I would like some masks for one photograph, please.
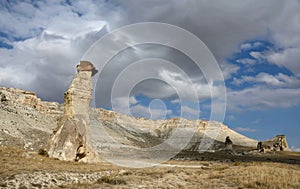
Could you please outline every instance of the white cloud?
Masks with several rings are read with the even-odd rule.
[[[97,34],[94,33],[81,35],[71,40],[65,38],[58,33],[51,35],[46,30],[38,36],[23,41],[13,42],[14,48],[9,50],[7,49],[0,49],[0,54],[2,54],[0,61],[0,85],[11,87],[17,87],[37,92],[38,95],[45,99],[57,101],[62,100],[62,95],[70,82],[75,71],[75,66],[81,58],[82,54],[91,44],[90,39],[97,38]],[[100,27],[95,25],[96,28]],[[74,46],[75,43],[78,46]]]
[[[245,51],[253,49],[259,47],[263,45],[261,42],[257,42],[249,43],[251,42],[247,43],[243,43],[240,47],[241,50]]]
[[[291,145],[291,150],[295,152],[300,152],[300,147],[292,146]]]
[[[161,76],[162,80],[168,83],[174,88],[178,91],[180,91],[182,95],[180,98],[181,98],[189,100],[197,100],[201,101],[207,99],[217,97],[222,95],[220,94],[224,91],[223,86],[217,86],[213,84],[208,84],[204,81],[202,79],[193,81],[190,80],[194,78],[188,78],[185,76],[181,74],[166,70],[162,70],[160,73],[160,78]],[[213,97],[212,94],[216,95]]]
[[[294,48],[288,48],[280,52],[269,52],[269,53],[265,55],[266,59],[271,63],[273,63],[279,66],[283,66],[287,68],[295,74],[300,75],[300,41],[298,46]],[[300,30],[300,27],[299,28]],[[299,34],[300,36],[300,33]]]
[[[169,110],[165,108],[159,108],[147,107],[140,104],[138,104],[136,105],[131,107],[131,114],[137,117],[143,117],[148,119],[157,120],[165,119],[169,116],[172,115],[172,110]]]
[[[198,109],[197,111],[197,108],[192,108],[188,106],[181,106],[181,110],[182,112],[181,117],[187,119],[196,120],[194,119],[199,119],[200,114],[200,110]]]
[[[210,49],[220,63],[225,79],[231,78],[233,73],[237,73],[239,67],[228,63],[224,64],[225,60],[240,48],[245,49],[255,48],[263,44],[259,42],[240,44],[246,41],[258,38],[273,42],[275,46],[282,48],[282,52],[269,52],[265,55],[258,52],[250,52],[251,56],[257,59],[267,58],[270,62],[286,67],[295,73],[299,73],[300,24],[298,20],[300,3],[296,1],[275,1],[271,0],[263,1],[248,0],[242,1],[235,0],[231,3],[225,2],[216,2],[192,0],[188,3],[184,1],[139,1],[131,0],[119,2],[113,1],[75,1],[70,5],[56,1],[35,1],[37,8],[27,1],[11,3],[7,6],[1,6],[0,28],[3,33],[9,34],[8,38],[14,47],[12,50],[0,49],[0,85],[5,85],[37,91],[40,96],[49,100],[62,100],[64,91],[69,83],[75,70],[74,68],[85,51],[93,42],[101,36],[98,32],[105,22],[109,30],[123,25],[143,21],[159,21],[177,25],[186,29],[199,37]],[[193,66],[185,69],[194,84],[196,92],[199,96],[200,101],[211,97],[210,86],[215,95],[219,97],[223,90],[211,84],[207,84],[204,79],[199,78],[199,74],[195,74]],[[247,77],[235,82],[258,82],[277,87],[298,86],[295,79],[282,75],[271,77],[267,75],[261,75],[257,78]],[[186,99],[193,99],[191,87],[184,76],[167,71],[159,75],[183,92]],[[172,87],[164,85],[149,85],[145,87],[140,87],[137,91],[152,97],[159,96],[169,98],[176,93]],[[247,91],[253,95],[269,93],[270,89],[261,87],[259,92],[251,88]],[[296,89],[281,89],[292,94]],[[27,39],[23,41],[13,42],[14,38]],[[241,63],[254,63],[248,60],[240,60]],[[187,65],[183,60],[179,65],[183,67]],[[148,70],[140,70],[137,74],[143,74]],[[236,92],[242,95],[247,90]],[[279,93],[278,97],[286,98]]]
[[[242,76],[241,79],[234,78],[232,83],[235,85],[240,85],[247,82],[247,83],[260,84],[264,84],[268,86],[283,87],[289,87],[296,88],[300,87],[300,79],[294,76],[290,76],[280,73],[274,76],[270,74],[262,72],[255,76]]]
[[[180,103],[180,99],[178,98],[171,101],[172,104],[176,104]]]
[[[112,99],[112,110],[117,112],[125,114],[130,115],[130,109],[133,106],[138,104],[137,98],[136,100],[135,96],[131,96],[129,97],[117,97]]]
[[[112,106],[113,104],[112,110],[120,113],[132,116],[138,117],[142,117],[155,120],[164,119],[172,115],[172,110],[167,109],[167,108],[163,101],[159,100],[160,99],[155,99],[150,102],[149,106],[145,106],[140,103],[136,98],[135,96],[131,96],[129,97],[121,97],[113,98],[112,101]]]
[[[240,68],[240,67],[233,64],[231,64],[227,62],[224,63],[220,64],[220,67],[222,71],[223,76],[225,80],[230,78],[233,76],[231,75],[237,73],[237,72]]]
[[[264,58],[264,56],[262,52],[254,51],[253,51],[249,53],[252,57],[258,60],[262,60],[260,59]]]
[[[241,45],[240,48],[242,50],[247,50],[252,49],[252,44],[250,43],[245,43]]]
[[[84,36],[92,32],[97,32],[101,30],[106,24],[107,23],[103,21],[89,20],[85,20],[79,19],[77,20],[71,19],[69,20],[58,20],[52,23],[44,32],[49,35],[54,35],[52,36],[58,35],[63,38],[66,39],[73,40],[80,37]],[[77,23],[75,24],[74,25],[74,20]]]
[[[239,132],[257,132],[257,130],[252,128],[241,127],[237,127],[233,129]]]
[[[236,62],[246,65],[254,65],[256,62],[256,60],[247,58],[242,58],[244,59],[240,59],[236,60]]]
[[[290,1],[284,4],[284,6],[281,11],[281,16],[274,20],[269,26],[273,39],[273,43],[282,50],[280,52],[276,52],[270,51],[267,55],[266,53],[266,58],[271,62],[276,64],[280,66],[284,66],[295,74],[299,75],[300,73],[300,26],[299,18],[300,14],[298,10],[300,9],[300,5],[299,1]],[[286,27],[282,27],[283,24]]]
[[[230,3],[226,2],[217,2],[219,3],[194,0],[188,2],[184,1],[177,2],[177,1],[168,2],[154,1],[143,1],[137,2],[133,0],[122,2],[126,10],[132,13],[128,16],[131,20],[136,22],[151,18],[151,21],[162,21],[177,25],[185,28],[197,35],[206,43],[216,56],[218,61],[226,60],[223,57],[227,57],[235,51],[242,42],[259,37],[264,38],[268,38],[268,23],[274,22],[278,17],[285,2],[275,1],[238,1],[234,0]],[[143,11],[143,15],[138,14]],[[151,9],[147,7],[156,7]],[[292,11],[296,14],[298,12]]]
[[[272,108],[287,108],[292,107],[300,103],[300,88],[280,88],[276,89],[268,88],[261,86],[256,86],[251,88],[247,88],[239,91],[228,91],[227,94],[228,97],[227,102],[227,109],[231,111],[236,112],[254,110],[264,110]]]
[[[6,33],[15,38],[28,38],[35,37],[44,29],[48,30],[50,34],[55,33],[66,34],[63,36],[69,37],[82,35],[84,31],[90,31],[96,27],[101,27],[98,22],[105,20],[107,21],[116,18],[116,12],[112,9],[109,10],[105,5],[104,1],[93,2],[92,0],[87,0],[83,3],[79,1],[75,1],[70,5],[63,1],[38,1],[36,2],[28,0],[27,1],[17,2],[5,2],[1,3],[0,8],[1,12],[0,23],[1,32]]]
[[[255,48],[263,46],[263,43],[259,42],[254,42],[253,47]]]
[[[242,79],[238,79],[235,77],[234,76],[232,83],[234,85],[238,86],[244,83],[245,81]]]

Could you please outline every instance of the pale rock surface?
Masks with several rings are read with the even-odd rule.
[[[290,149],[286,140],[286,136],[284,135],[278,135],[270,139],[266,140],[262,142],[259,142],[257,146],[257,149],[264,152],[267,151],[290,151]]]
[[[12,88],[0,87],[0,95],[1,99],[0,104],[0,145],[9,146],[14,146],[24,148],[28,150],[37,150],[40,148],[44,148],[47,142],[52,131],[56,126],[57,119],[61,115],[63,107],[58,103],[54,102],[48,102],[42,101],[37,97],[35,93],[19,89]]]
[[[176,128],[183,128],[181,138],[175,138],[175,140],[183,140],[186,135],[184,129],[194,129],[194,134],[190,141],[184,149],[193,151],[210,150],[216,150],[224,148],[224,140],[229,135],[235,146],[243,146],[253,148],[255,149],[258,141],[251,139],[232,130],[225,125],[221,123],[213,121],[197,120],[188,120],[180,118],[175,118],[163,120],[149,120],[142,118],[136,118],[111,111],[102,109],[96,109],[98,122],[95,124],[99,124],[106,129],[104,130],[116,141],[113,145],[110,141],[105,139],[104,132],[99,130],[98,132],[93,122],[91,130],[94,135],[92,138],[97,138],[97,140],[92,142],[97,144],[97,151],[105,152],[109,153],[113,149],[119,150],[120,153],[127,153],[132,150],[136,147],[139,148],[141,147],[146,148],[152,147],[162,143],[170,138]],[[217,131],[213,139],[206,137],[207,141],[202,140],[208,130]],[[208,148],[204,148],[206,144],[207,142]],[[176,149],[176,146],[172,147]]]
[[[192,151],[201,151],[201,145],[211,142],[211,140],[202,140],[207,130],[216,130],[217,132],[213,139],[215,139],[208,150],[218,150],[224,148],[224,140],[228,135],[232,141],[233,146],[243,146],[252,148],[256,148],[258,141],[249,138],[234,131],[223,124],[215,121],[197,120],[187,120],[180,118],[175,118],[164,120],[149,120],[142,118],[136,118],[100,108],[94,109],[90,109],[89,104],[91,99],[92,87],[91,78],[96,72],[95,68],[89,62],[83,61],[77,67],[78,74],[76,73],[73,80],[65,94],[65,101],[64,105],[53,102],[45,102],[38,98],[35,93],[18,89],[0,87],[0,145],[16,146],[31,150],[37,150],[40,148],[45,148],[48,140],[50,141],[47,149],[50,156],[56,158],[64,160],[96,161],[96,156],[93,152],[96,150],[105,153],[110,153],[113,147],[120,152],[128,153],[130,155],[135,153],[134,149],[148,148],[160,144],[171,137],[176,128],[192,128],[195,132],[191,140],[184,149]],[[289,148],[284,135],[282,139],[282,146],[284,150]],[[114,140],[113,142],[106,140],[104,136],[104,129]],[[277,138],[264,143],[274,147],[274,141],[278,142]],[[184,129],[181,138],[185,138]],[[91,133],[94,135],[91,141]],[[97,149],[91,148],[97,145]]]
[[[246,146],[256,148],[258,141],[251,139],[236,132],[221,123],[213,121],[197,120],[188,120],[177,118],[162,120],[149,120],[142,118],[136,118],[108,110],[100,109],[93,109],[89,108],[89,104],[91,97],[91,76],[94,72],[85,69],[89,66],[85,66],[84,70],[78,65],[79,70],[66,93],[64,106],[54,102],[45,102],[36,97],[34,93],[25,91],[18,89],[4,88],[0,88],[3,100],[0,104],[0,145],[7,145],[20,146],[29,149],[37,150],[39,148],[45,148],[48,140],[53,130],[56,133],[51,135],[52,147],[49,152],[51,157],[73,160],[78,159],[87,160],[86,152],[90,151],[91,141],[85,136],[89,136],[88,124],[90,127],[90,132],[96,135],[93,142],[100,146],[98,150],[104,153],[110,153],[112,145],[116,148],[123,148],[124,153],[133,148],[147,148],[160,144],[171,136],[175,128],[195,128],[195,133],[190,142],[185,149],[195,151],[201,151],[200,144],[206,142],[202,140],[207,128],[218,128],[218,133],[212,146],[208,150],[215,150],[224,148],[224,140],[229,135],[234,145]],[[117,142],[111,143],[103,138],[103,132],[96,132],[95,126],[99,126],[104,128],[107,133]],[[95,112],[97,121],[94,123],[93,119],[89,118],[88,111]],[[94,159],[93,154],[90,159]]]
[[[74,77],[70,85],[68,90],[64,93],[64,113],[58,122],[58,126],[56,131],[54,133],[49,142],[49,146],[48,155],[53,158],[57,158],[61,160],[71,161],[75,160],[86,161],[91,161],[95,158],[93,153],[87,143],[87,133],[89,129],[89,106],[91,98],[92,92],[92,76],[96,71],[92,63],[85,61],[81,61],[79,65],[77,65],[77,72]]]

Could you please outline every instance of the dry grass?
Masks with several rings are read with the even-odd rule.
[[[100,177],[96,182],[96,183],[101,184],[105,183],[115,185],[125,185],[126,183],[127,182],[123,179],[121,179],[117,177],[111,176],[105,176],[107,175]]]
[[[278,163],[253,163],[246,167],[236,167],[232,172],[227,175],[234,185],[237,185],[243,188],[276,188],[280,189],[287,188],[285,189],[292,188],[300,188],[300,168],[298,164],[298,166],[286,165]]]
[[[87,164],[75,162],[64,162],[48,158],[37,154],[29,154],[23,150],[14,148],[0,147],[0,181],[4,181],[10,177],[23,173],[31,173],[40,171],[44,171],[53,173],[58,172],[71,172],[84,173],[106,171],[111,171],[111,174],[102,176],[91,183],[68,184],[63,186],[65,188],[272,188],[285,189],[300,188],[300,165],[294,164],[267,162],[234,162],[226,163],[209,161],[205,162],[201,161],[170,161],[168,164],[178,165],[178,167],[156,167],[141,169],[134,169],[118,167],[112,165],[108,163]],[[202,166],[202,168],[190,168],[191,165]]]
[[[83,172],[85,173],[101,171],[109,169],[112,170],[118,169],[116,167],[111,165],[107,163],[99,163],[89,164],[85,163],[71,162],[61,161],[49,158],[45,156],[39,155],[35,152],[27,152],[23,149],[8,147],[0,147],[0,181],[9,176],[22,173],[27,173],[40,171],[59,172],[63,171],[72,172]]]
[[[212,163],[209,167],[204,169],[192,168],[164,168],[158,167],[143,169],[130,169],[128,174],[102,178],[95,183],[88,185],[81,186],[79,185],[71,185],[75,188],[99,187],[116,188],[162,188],[255,188],[259,189],[263,188],[270,189],[268,188],[281,189],[296,189],[300,188],[300,165],[290,165],[278,163],[269,163],[253,162],[251,163]],[[120,181],[120,185],[116,184]]]
[[[210,179],[215,179],[222,180],[228,182],[228,185],[233,187],[240,188],[276,188],[280,189],[287,188],[285,189],[296,188],[300,187],[300,165],[290,165],[278,163],[263,162],[253,162],[251,163],[232,163],[228,169],[218,169],[221,171],[214,171],[219,168],[213,170],[209,178]]]

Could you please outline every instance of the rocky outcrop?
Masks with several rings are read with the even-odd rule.
[[[90,122],[89,111],[96,112],[95,116],[98,120],[100,124],[112,138],[119,143],[112,145],[102,137],[103,133],[96,133],[97,138],[96,142],[100,152],[111,153],[111,146],[118,148],[120,143],[126,153],[128,149],[141,148],[147,148],[155,146],[170,138],[176,128],[195,128],[195,134],[187,145],[185,150],[190,151],[201,151],[201,145],[206,142],[203,138],[208,127],[219,129],[215,140],[208,150],[213,150],[224,149],[224,140],[228,135],[234,144],[234,148],[237,146],[256,148],[258,141],[251,139],[236,132],[221,123],[213,121],[197,120],[187,120],[180,118],[175,118],[164,120],[149,120],[142,118],[136,118],[111,111],[102,109],[90,109],[89,104],[91,99],[92,89],[92,76],[97,72],[93,65],[86,61],[81,61],[77,67],[77,71],[71,83],[69,88],[65,93],[63,105],[55,102],[45,102],[38,98],[35,93],[18,89],[0,87],[0,145],[20,146],[32,150],[37,150],[46,146],[45,142],[50,138],[47,148],[47,151],[50,157],[66,160],[91,161],[97,159],[90,147],[91,143],[87,137],[89,133],[89,125],[93,126],[92,121]],[[289,150],[284,134],[271,139],[260,143],[261,148],[265,150]]]
[[[223,124],[219,122],[202,120],[188,120],[180,118],[175,118],[163,120],[149,120],[142,118],[136,118],[111,111],[102,109],[97,109],[98,114],[97,117],[101,123],[102,122],[108,133],[121,143],[129,146],[144,147],[151,147],[161,143],[170,138],[176,128],[194,128],[195,133],[185,148],[185,150],[194,151],[201,151],[205,150],[204,146],[206,141],[202,140],[208,127],[214,128],[218,129],[218,133],[208,150],[213,150],[224,149],[224,140],[228,135],[234,141],[234,145],[239,146],[243,146],[253,148],[255,149],[258,141],[251,139],[234,131]],[[110,146],[107,141],[103,140],[102,137],[97,137],[100,139],[96,142],[101,144],[101,152],[107,151],[109,153],[110,148],[105,148],[105,146]],[[101,133],[97,133],[98,136],[101,136]],[[183,132],[181,136],[185,136]],[[208,143],[212,141],[207,141]]]
[[[56,102],[51,102],[43,101],[39,98],[37,97],[36,93],[29,91],[13,88],[0,87],[0,104],[10,107],[17,106],[22,106],[31,109],[33,109],[41,113],[46,114],[61,114],[62,112],[62,108],[60,104]]]
[[[77,67],[78,72],[75,76],[69,88],[65,93],[65,102],[63,105],[55,102],[46,102],[42,101],[32,92],[16,89],[0,87],[0,95],[1,99],[0,108],[0,145],[6,145],[19,146],[28,149],[37,150],[40,148],[44,148],[51,134],[47,149],[50,156],[56,158],[64,160],[74,160],[87,161],[94,158],[92,154],[86,137],[89,131],[90,120],[88,114],[91,95],[92,88],[91,83],[92,74],[96,72],[94,67],[87,62],[82,62]],[[256,147],[258,141],[246,137],[232,130],[222,123],[202,120],[187,120],[179,118],[175,118],[164,120],[149,120],[142,118],[136,118],[111,111],[102,109],[94,109],[97,118],[109,134],[120,143],[132,148],[148,148],[159,144],[168,139],[176,128],[195,128],[195,133],[185,150],[201,151],[201,143],[203,144],[203,137],[206,130],[209,126],[219,128],[219,132],[210,150],[215,150],[224,148],[224,139],[229,135],[235,145],[251,147]],[[97,133],[93,130],[96,134],[97,143],[100,147],[101,152],[105,152],[110,153],[111,149],[105,147],[111,145],[102,137],[101,132]]]
[[[50,135],[52,131],[56,126],[57,119],[62,113],[62,107],[59,103],[55,102],[46,102],[37,97],[35,93],[19,89],[3,87],[0,87],[0,145],[5,146],[11,146],[23,148],[27,150],[37,150],[46,146]]]
[[[79,161],[83,161],[87,162],[92,161],[96,158],[94,154],[90,148],[87,143],[87,134],[89,130],[89,106],[92,95],[92,76],[97,72],[95,68],[92,63],[85,61],[81,61],[79,65],[77,65],[77,72],[74,77],[70,85],[68,90],[64,93],[64,113],[58,122],[58,126],[50,140],[49,143],[48,155],[53,158],[57,158],[61,160],[72,161],[74,160]]]
[[[262,142],[258,142],[257,147],[257,148],[260,152],[273,151],[290,151],[285,135],[278,135],[273,138]]]

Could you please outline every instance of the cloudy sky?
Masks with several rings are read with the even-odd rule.
[[[44,100],[63,102],[63,93],[67,88],[75,72],[75,67],[93,43],[107,34],[125,25],[143,22],[159,22],[171,24],[182,28],[192,33],[204,42],[215,57],[222,72],[226,86],[227,108],[224,123],[230,127],[250,137],[260,140],[271,138],[277,134],[286,134],[291,148],[300,150],[300,13],[300,0],[264,0],[236,0],[224,1],[190,0],[170,1],[152,0],[131,0],[123,1],[111,0],[61,1],[57,0],[49,1],[8,1],[2,0],[0,4],[0,85],[35,91]],[[114,105],[120,112],[129,104],[132,115],[156,119],[182,116],[186,118],[196,118],[209,119],[211,100],[211,90],[218,96],[222,93],[219,87],[212,85],[205,76],[186,55],[166,46],[151,44],[143,44],[126,49],[114,56],[101,73],[96,87],[98,96],[97,106],[111,109]],[[123,89],[132,88],[129,99],[121,95],[111,98],[112,87],[117,78],[122,76],[122,70],[128,68],[131,63],[145,59],[139,69],[131,70],[133,78],[153,73],[156,79],[145,80],[133,86],[122,85]],[[191,81],[198,96],[194,99],[190,88]],[[177,70],[167,63],[175,64],[182,72]],[[183,92],[180,97],[178,90]],[[184,113],[180,114],[182,108]]]

